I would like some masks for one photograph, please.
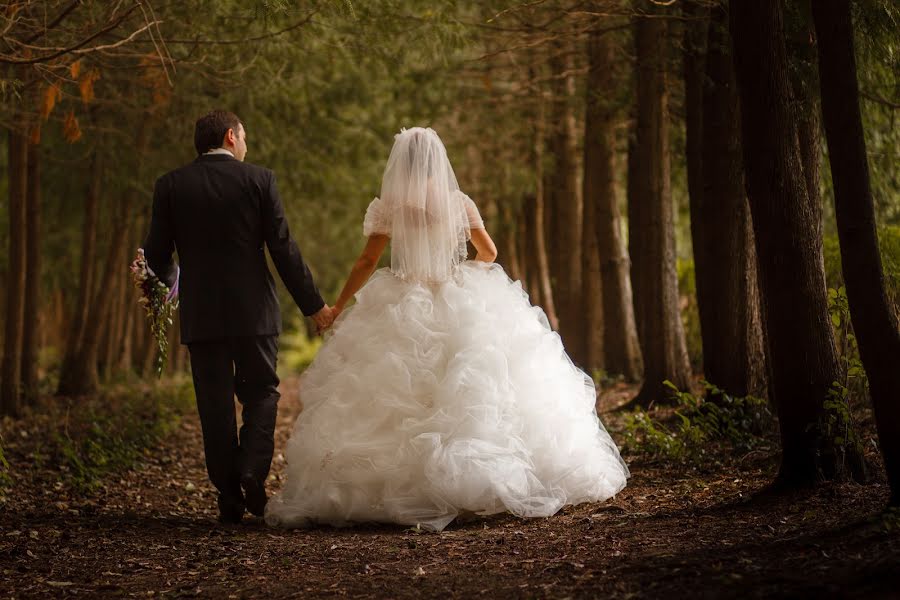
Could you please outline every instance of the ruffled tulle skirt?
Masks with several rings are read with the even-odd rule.
[[[265,520],[271,525],[298,527],[324,522],[339,526],[362,521],[390,522],[439,531],[461,513],[489,514],[506,511],[524,517],[553,516],[563,505],[608,499],[624,488],[629,472],[595,411],[595,390],[592,380],[574,366],[540,308],[531,306],[519,283],[510,280],[500,266],[469,262],[460,266],[454,279],[437,285],[402,281],[388,269],[378,270],[357,295],[357,303],[337,320],[333,331],[300,381],[300,396],[304,405],[284,453],[287,463],[285,488],[268,503]]]

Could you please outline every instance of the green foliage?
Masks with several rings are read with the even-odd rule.
[[[322,338],[309,336],[302,326],[296,326],[285,330],[280,339],[279,360],[279,369],[287,373],[296,374],[301,372],[311,364],[322,344]]]
[[[849,306],[845,287],[828,288],[828,299],[829,311],[840,362],[840,379],[833,382],[824,404],[824,413],[818,428],[819,434],[833,446],[843,450],[844,456],[849,452],[862,456],[862,442],[856,433],[850,406],[851,399],[867,399],[869,391],[867,375],[861,360],[857,341],[851,325]]]
[[[130,467],[176,426],[181,416],[193,406],[193,395],[190,379],[179,378],[152,387],[142,392],[108,392],[95,403],[79,406],[77,411],[66,410],[65,415],[50,415],[60,417],[60,427],[49,433],[45,460],[56,461],[75,489],[88,493],[100,485],[105,474]]]
[[[892,0],[871,0],[851,3],[856,34],[854,39],[855,45],[863,124],[871,182],[879,223],[887,225],[900,225],[900,176],[897,169],[900,164],[900,129],[897,125],[898,112],[897,104],[900,87],[900,45],[897,33],[900,28],[900,5]]]
[[[837,288],[828,288],[828,302],[831,321],[841,364],[841,381],[835,382],[836,390],[841,392],[842,396],[864,398],[868,395],[868,379],[861,360],[857,340],[851,324],[849,306],[845,288],[841,285]]]
[[[603,389],[624,381],[625,379],[624,375],[620,374],[611,374],[604,369],[596,368],[592,372],[592,378],[595,384],[598,389]]]
[[[878,239],[885,285],[887,295],[896,315],[900,316],[900,225],[886,225],[878,228]],[[840,253],[840,243],[836,234],[825,235],[824,242],[824,253],[826,280],[829,287],[835,289],[844,285]]]
[[[689,358],[692,367],[696,372],[702,368],[703,358],[703,353],[701,331],[696,289],[694,263],[693,259],[679,259],[677,263],[679,292],[681,307],[681,316],[684,328]]]
[[[850,395],[848,387],[836,380],[829,389],[828,395],[824,403],[824,414],[818,427],[819,435],[832,446],[840,450],[843,456],[850,454],[863,456],[862,442],[856,432],[850,407]]]
[[[688,392],[680,390],[668,380],[664,384],[671,389],[676,403],[672,418],[665,421],[655,418],[640,408],[626,417],[624,450],[633,453],[644,453],[656,458],[665,458],[688,462],[699,462],[707,458],[711,443],[726,443],[736,450],[750,450],[765,441],[765,434],[772,429],[773,419],[765,400],[751,396],[743,397],[732,396],[714,385],[703,381],[707,397],[715,400],[704,400]]]
[[[12,482],[10,474],[10,470],[11,468],[5,456],[2,441],[2,435],[0,435],[0,491],[8,487]]]
[[[889,507],[880,516],[881,525],[884,531],[889,532],[900,532],[900,508],[896,507]]]

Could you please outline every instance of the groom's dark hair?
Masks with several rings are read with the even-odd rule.
[[[213,149],[220,148],[228,129],[235,129],[243,123],[234,113],[222,110],[215,110],[197,119],[195,127],[194,144],[198,154],[203,154]]]

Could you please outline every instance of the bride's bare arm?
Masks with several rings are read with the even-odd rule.
[[[337,301],[332,308],[335,319],[342,312],[346,304],[362,286],[374,271],[383,252],[389,241],[389,236],[377,234],[369,237],[365,247],[356,261],[344,286]]]
[[[471,229],[471,241],[477,252],[475,260],[486,262],[493,262],[497,257],[497,249],[492,239],[484,228],[479,229]]]

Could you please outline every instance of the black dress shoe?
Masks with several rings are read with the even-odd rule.
[[[259,517],[264,516],[264,512],[267,501],[264,482],[250,474],[246,474],[241,477],[240,484],[244,491],[247,510],[252,514]]]
[[[218,522],[225,524],[238,524],[242,519],[245,508],[244,502],[240,499],[232,498],[220,495],[217,500],[219,511]]]

